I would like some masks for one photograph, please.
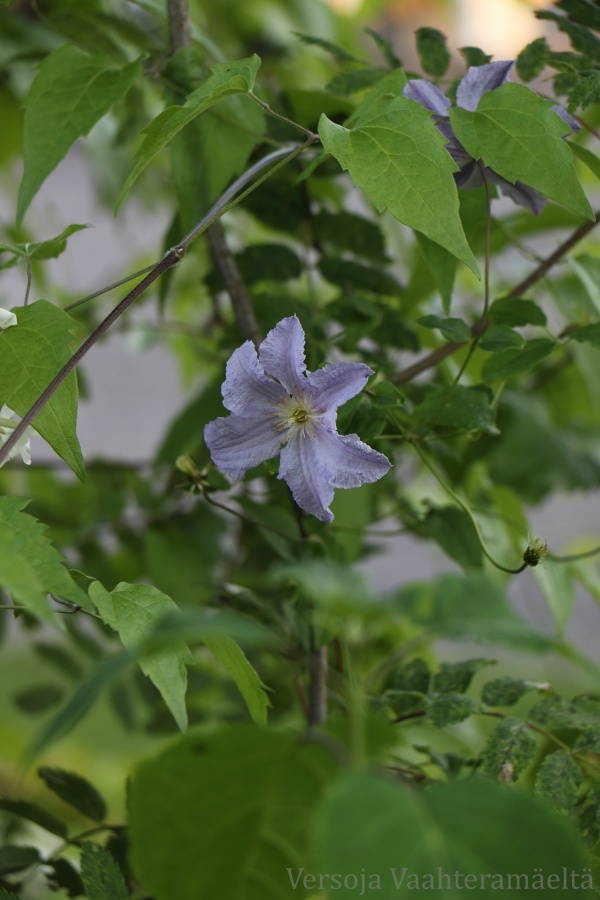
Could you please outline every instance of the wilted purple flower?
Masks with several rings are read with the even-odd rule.
[[[483,177],[476,160],[471,157],[455,136],[448,118],[451,103],[438,87],[425,80],[410,80],[404,88],[403,96],[415,101],[432,112],[437,127],[447,140],[446,148],[461,170],[453,175],[458,188],[474,188],[483,185]],[[483,94],[501,86],[508,81],[508,74],[515,60],[496,62],[469,68],[467,74],[458,85],[456,96],[456,105],[470,111],[475,111]],[[511,198],[515,203],[527,207],[536,215],[540,213],[548,201],[540,192],[518,180],[513,184],[486,166],[484,171],[488,180],[496,185],[502,194]],[[552,108],[569,126],[572,131],[578,131],[581,126],[561,106],[557,105]]]
[[[372,371],[366,364],[334,362],[315,372],[306,371],[304,352],[304,333],[297,316],[281,320],[261,344],[258,353],[250,340],[234,351],[228,362],[222,392],[224,405],[232,414],[226,418],[219,418],[207,424],[203,433],[215,465],[233,479],[241,479],[249,469],[280,453],[279,477],[287,482],[298,506],[323,521],[332,521],[333,515],[329,509],[336,488],[351,488],[379,480],[391,468],[388,459],[359,440],[357,435],[338,435],[336,428],[336,409],[361,391]]]

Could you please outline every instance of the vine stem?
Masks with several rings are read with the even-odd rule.
[[[506,296],[513,298],[521,297],[532,286],[542,279],[547,272],[559,261],[600,222],[600,210],[597,210],[593,221],[589,221],[580,226],[549,256],[534,269],[532,273],[513,288]],[[437,365],[464,345],[464,342],[449,342],[391,377],[390,381],[396,385],[405,384],[423,372]],[[483,333],[490,325],[489,319],[485,318],[477,321],[472,327],[472,334]]]

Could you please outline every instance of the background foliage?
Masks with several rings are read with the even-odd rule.
[[[563,0],[537,17],[554,22],[571,44],[555,51],[543,37],[525,47],[515,63],[520,80],[485,93],[474,111],[453,106],[449,122],[468,154],[507,180],[532,186],[551,200],[538,216],[497,196],[493,184],[457,191],[453,163],[430,112],[402,95],[409,78],[428,77],[453,100],[466,68],[490,62],[484,46],[451,53],[441,32],[427,26],[415,35],[422,73],[405,70],[392,39],[308,4],[193,4],[141,0],[45,1],[0,3],[0,158],[6,179],[23,167],[16,207],[3,224],[0,267],[22,273],[23,297],[0,295],[18,322],[0,332],[0,401],[23,418],[80,345],[91,350],[108,328],[127,330],[130,314],[100,324],[112,303],[95,294],[84,298],[48,279],[48,261],[69,253],[83,224],[67,223],[53,236],[34,217],[39,189],[79,139],[97,170],[97,198],[121,215],[133,201],[165,212],[163,244],[150,252],[163,276],[136,300],[196,395],[166,426],[161,445],[150,465],[83,459],[76,432],[78,394],[89,387],[70,370],[32,423],[57,456],[56,465],[10,463],[0,471],[0,562],[3,707],[8,717],[0,772],[0,898],[89,897],[93,900],[305,897],[410,896],[439,870],[464,876],[446,887],[447,897],[559,887],[595,896],[600,828],[600,668],[565,637],[578,589],[600,601],[596,535],[573,529],[568,548],[548,547],[527,522],[532,509],[560,492],[594,491],[599,483],[600,254],[594,232],[597,205],[600,14],[592,0]],[[332,525],[301,514],[270,460],[233,485],[211,463],[202,428],[224,412],[220,393],[227,359],[244,340],[258,341],[282,319],[296,314],[305,330],[308,369],[343,358],[366,363],[375,371],[364,391],[340,408],[337,427],[387,455],[395,466],[383,480],[335,495]],[[435,544],[452,564],[450,573],[411,583],[402,572],[385,593],[370,584],[363,565],[400,534]],[[517,612],[510,601],[512,586],[530,566],[547,605],[552,628],[540,629]],[[576,134],[551,110],[557,100],[579,120]],[[241,176],[223,217],[222,195]],[[88,747],[69,742],[88,727]],[[275,10],[279,29],[263,26]],[[129,272],[149,261],[131,259]]]

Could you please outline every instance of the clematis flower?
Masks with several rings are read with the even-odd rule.
[[[425,80],[418,79],[407,82],[403,92],[404,97],[415,101],[432,112],[436,126],[447,140],[446,148],[460,169],[453,175],[458,188],[475,188],[483,185],[483,177],[476,160],[471,157],[455,136],[448,118],[451,103],[438,87]],[[495,89],[508,81],[508,73],[514,64],[514,60],[496,62],[469,68],[467,74],[458,85],[456,96],[456,105],[470,111],[475,111],[483,94]],[[486,166],[484,170],[488,181],[494,183],[502,194],[509,197],[515,203],[528,208],[537,216],[543,209],[548,201],[540,192],[518,180],[513,184]],[[556,105],[552,108],[569,126],[572,131],[580,131],[579,123],[560,106]]]
[[[17,325],[17,319],[15,314],[1,307],[0,308],[0,331],[7,329],[9,327]]]
[[[372,371],[366,364],[334,362],[313,373],[306,371],[304,352],[304,333],[297,316],[281,320],[259,347],[258,356],[252,341],[247,341],[234,351],[228,363],[222,391],[224,406],[232,412],[230,416],[212,421],[205,427],[204,436],[213,460],[218,468],[233,479],[241,479],[248,469],[280,454],[279,478],[286,481],[298,506],[322,521],[330,521],[334,518],[329,508],[336,488],[352,488],[379,480],[391,468],[388,459],[359,440],[356,434],[340,436],[336,429],[337,408],[361,391]]]
[[[15,414],[8,406],[4,405],[0,408],[0,446],[4,445],[17,425],[17,421],[12,419]],[[9,454],[7,458],[0,466],[20,453],[23,462],[27,465],[31,465],[30,446],[30,439],[33,429],[29,426]]]

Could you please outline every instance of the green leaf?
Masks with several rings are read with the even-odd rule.
[[[66,838],[68,831],[67,825],[36,804],[5,799],[0,799],[0,810],[4,811],[34,823],[50,833],[62,838]]]
[[[554,563],[549,560],[533,568],[533,576],[546,602],[552,617],[558,635],[562,636],[572,613],[575,600],[575,589],[572,575],[567,566],[559,563]]]
[[[373,773],[352,771],[335,782],[319,811],[314,842],[318,862],[311,871],[340,874],[341,885],[347,876],[349,888],[331,891],[331,899],[354,900],[361,894],[361,873],[365,872],[365,895],[382,900],[405,900],[423,894],[458,900],[472,896],[487,898],[510,895],[521,900],[530,896],[537,875],[537,888],[548,883],[548,875],[555,878],[554,886],[563,885],[563,867],[580,874],[589,863],[586,851],[570,823],[557,817],[524,792],[513,791],[480,778],[461,780],[419,791]],[[538,896],[552,897],[555,892],[551,889],[541,889]],[[592,892],[583,888],[581,896],[591,900]],[[303,885],[300,869],[294,869],[294,876],[300,875],[299,889]],[[454,879],[454,872],[462,875],[459,886]],[[353,876],[358,886],[352,890]],[[513,873],[521,875],[518,883]],[[530,889],[524,887],[525,878]]]
[[[293,891],[286,869],[303,865],[311,832],[314,807],[335,767],[328,750],[291,733],[238,725],[210,734],[192,734],[174,744],[154,760],[141,762],[132,778],[129,801],[133,870],[157,900],[172,900],[175,876],[177,900],[212,900],[217,897],[245,900],[289,900],[306,895]]]
[[[525,346],[526,342],[525,338],[519,333],[504,325],[491,325],[485,332],[479,342],[478,347],[483,350],[495,352],[513,348],[521,349]]]
[[[387,261],[385,250],[385,240],[379,225],[361,216],[341,210],[335,214],[325,211],[321,211],[312,218],[312,227],[319,242],[339,250],[351,252],[355,255],[383,263]]]
[[[515,376],[523,374],[534,368],[550,355],[555,346],[555,341],[547,339],[536,339],[527,342],[523,349],[510,349],[499,352],[484,362],[482,369],[482,376],[487,382],[503,381]]]
[[[494,324],[500,326],[518,327],[529,324],[545,326],[547,321],[543,310],[531,300],[508,297],[504,297],[493,301],[489,311],[489,317]]]
[[[492,56],[487,54],[480,48],[472,46],[467,46],[459,48],[459,52],[465,61],[468,67],[479,66],[487,64],[492,61]]]
[[[103,821],[106,815],[106,804],[97,790],[89,781],[74,773],[59,768],[41,767],[36,771],[48,788],[66,803],[86,816],[97,822]]]
[[[34,653],[61,673],[74,680],[79,680],[84,672],[78,661],[62,646],[58,644],[42,643],[34,643],[31,646]]]
[[[555,4],[570,17],[576,21],[588,26],[596,31],[600,31],[600,11],[595,0],[560,0]]]
[[[600,55],[600,39],[593,34],[591,30],[567,18],[545,10],[540,10],[536,12],[536,18],[553,21],[562,32],[568,34],[573,48],[590,57],[591,60],[597,60]]]
[[[235,683],[246,703],[249,712],[256,725],[267,725],[267,710],[271,705],[265,687],[257,673],[237,643],[230,636],[225,635],[206,637],[203,642],[212,654],[218,660]]]
[[[61,255],[66,248],[67,240],[70,235],[84,229],[88,228],[88,225],[83,225],[73,224],[64,229],[58,236],[41,242],[28,242],[17,244],[12,244],[0,243],[0,252],[9,252],[19,257],[30,260],[35,259],[46,259],[55,258]]]
[[[537,742],[525,723],[519,719],[508,717],[501,720],[489,735],[482,756],[484,770],[493,777],[499,780],[508,782],[515,781],[531,761],[537,749]]]
[[[4,889],[0,888],[0,900],[20,900],[15,894]],[[12,2],[12,0],[1,0],[2,5],[6,5],[7,2]]]
[[[365,28],[365,33],[371,37],[383,54],[389,66],[393,69],[400,68],[402,67],[402,63],[395,52],[391,41],[382,35],[369,28]]]
[[[556,646],[554,641],[538,633],[512,611],[496,581],[487,575],[471,572],[464,576],[452,574],[427,582],[414,582],[399,590],[394,599],[394,606],[401,615],[436,633],[452,637],[470,637],[486,643],[506,644],[515,648],[543,650]]]
[[[21,690],[12,695],[13,701],[22,711],[35,714],[45,712],[57,705],[64,699],[65,691],[61,686],[46,683]]]
[[[576,156],[600,179],[600,158],[585,147],[572,141],[567,142],[575,156]]]
[[[577,76],[574,84],[569,91],[569,99],[568,108],[570,112],[574,112],[579,106],[583,108],[600,101],[600,72],[594,71]]]
[[[350,62],[360,63],[362,61],[354,56],[343,48],[333,42],[317,37],[297,32],[292,32],[304,43],[322,48],[340,60]]]
[[[50,53],[41,64],[25,101],[24,144],[24,173],[19,192],[16,222],[21,222],[27,209],[42,183],[64,157],[77,138],[86,134],[128,91],[132,84],[141,74],[141,59],[119,70],[108,57],[86,54],[73,45],[67,44]]]
[[[442,318],[436,315],[428,315],[418,319],[417,323],[425,327],[433,329],[438,329],[446,339],[452,342],[461,343],[471,340],[471,332],[469,326],[463,319],[457,318]]]
[[[0,848],[0,877],[9,874],[20,872],[32,865],[40,862],[40,854],[36,847],[6,845]]]
[[[132,651],[149,636],[167,611],[178,608],[172,599],[150,585],[119,583],[112,592],[107,592],[99,582],[94,582],[89,588],[89,596],[105,622],[118,633],[125,647]],[[185,730],[187,726],[187,712],[185,704],[185,696],[187,685],[187,674],[186,665],[194,661],[189,649],[181,640],[143,656],[140,660],[140,666],[160,692],[180,729]]]
[[[592,220],[594,215],[578,180],[569,148],[561,138],[569,131],[568,125],[551,109],[553,104],[522,85],[508,83],[483,95],[475,112],[457,107],[450,110],[450,120],[457,138],[474,159],[482,158],[485,164],[512,183],[518,179],[570,210]]]
[[[81,859],[81,876],[86,889],[89,900],[128,900],[130,895],[125,883],[124,876],[111,853],[99,845],[90,841],[85,841],[82,846]]]
[[[366,194],[380,212],[387,208],[399,221],[421,232],[456,256],[478,275],[477,263],[466,240],[460,220],[457,190],[452,175],[456,166],[444,148],[445,140],[429,117],[429,112],[416,103],[401,97],[393,97],[367,107],[357,120],[354,128],[349,129],[331,122],[324,114],[319,121],[319,134],[325,147],[350,174],[353,180]]]
[[[257,72],[260,65],[260,59],[256,54],[249,58],[231,62],[214,64],[211,69],[211,74],[201,86],[188,95],[186,102],[183,106],[171,106],[162,111],[144,130],[144,138],[135,155],[135,165],[118,196],[115,209],[115,214],[127,196],[134,182],[160,151],[191,121],[220,100],[238,94],[246,94],[252,90]]]
[[[46,865],[48,865],[52,873],[51,878],[52,884],[64,889],[68,897],[78,897],[85,894],[85,889],[79,873],[72,863],[63,857],[56,857],[47,861]]]
[[[77,586],[62,563],[61,556],[43,534],[46,527],[22,510],[28,501],[20,498],[5,496],[0,498],[0,585],[9,591],[16,605],[24,605],[34,616],[56,625],[57,617],[47,602],[47,594],[52,593],[85,607],[89,604],[85,593]]]
[[[422,67],[425,72],[436,77],[442,77],[446,72],[450,63],[451,57],[446,45],[446,38],[441,32],[433,28],[427,27],[421,27],[416,32],[416,44]]]
[[[22,418],[61,368],[71,357],[70,343],[71,339],[70,331],[76,323],[69,315],[45,300],[40,300],[30,305],[14,309],[18,322],[17,326],[3,330],[0,334],[0,399]],[[76,432],[76,423],[78,394],[76,373],[72,371],[34,420],[34,428],[75,473],[80,480],[84,481],[85,467]]]
[[[548,61],[549,47],[545,38],[541,37],[536,39],[527,45],[521,53],[517,56],[516,66],[519,77],[526,82],[533,80],[541,73]]]
[[[479,710],[480,706],[477,700],[467,695],[453,692],[447,692],[434,697],[427,710],[427,716],[436,727],[441,728],[461,722]]]
[[[566,813],[571,812],[577,800],[578,791],[583,779],[581,769],[570,753],[564,750],[556,750],[544,758],[536,774],[535,794],[550,803],[555,810],[560,813]]]
[[[403,691],[411,691],[425,694],[429,691],[430,675],[429,665],[421,658],[416,658],[404,666],[396,673],[393,684],[396,689]]]
[[[573,339],[581,343],[589,343],[593,346],[600,348],[600,322],[596,322],[589,325],[579,327],[572,334]]]
[[[596,698],[583,695],[569,700],[563,697],[557,696],[541,700],[532,707],[529,712],[529,718],[550,728],[570,728],[587,729],[600,727],[600,701]]]
[[[380,295],[397,296],[403,293],[403,288],[394,276],[382,270],[380,266],[368,266],[348,259],[331,257],[321,257],[318,264],[319,271],[326,280],[340,287],[346,291],[367,291]]]
[[[511,706],[518,702],[525,693],[532,690],[550,689],[548,684],[541,684],[509,676],[494,679],[486,683],[483,687],[481,696],[484,703],[490,706]]]
[[[441,663],[439,671],[434,675],[433,690],[438,693],[457,692],[462,693],[468,689],[474,675],[482,668],[495,664],[495,661],[485,658],[475,658],[454,663]]]
[[[495,424],[496,410],[491,406],[492,396],[488,388],[483,386],[465,387],[459,384],[449,397],[449,387],[434,384],[426,389],[425,398],[413,411],[412,416],[415,422],[429,423],[434,422],[438,425],[460,429],[481,431],[493,434],[499,433]]]
[[[442,299],[445,313],[449,312],[450,308],[456,273],[457,259],[437,243],[431,240],[419,231],[415,231],[415,237],[424,262],[430,272]]]
[[[464,570],[481,569],[483,564],[483,553],[472,522],[464,511],[454,506],[444,506],[430,509],[423,523],[425,533],[433,538],[451,558],[455,560]]]
[[[326,90],[334,94],[345,97],[372,87],[384,77],[386,72],[381,69],[362,68],[338,73],[329,81],[325,87]]]

